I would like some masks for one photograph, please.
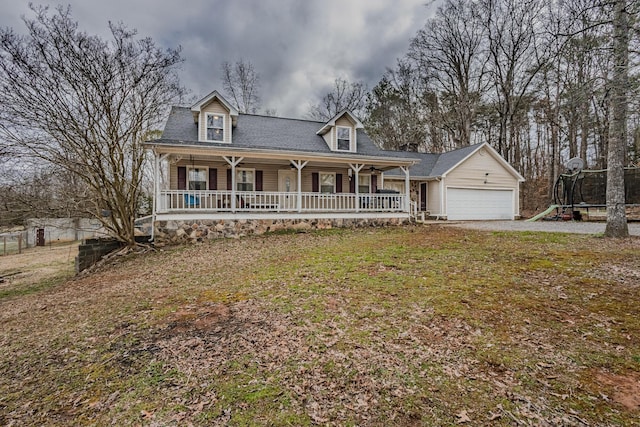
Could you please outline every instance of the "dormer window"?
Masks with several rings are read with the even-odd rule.
[[[315,134],[322,136],[331,151],[338,152],[357,152],[357,139],[358,137],[357,130],[364,128],[363,124],[351,113],[347,110],[343,110],[322,126]]]
[[[216,113],[206,113],[206,137],[207,141],[215,141],[224,142],[224,115]]]
[[[338,126],[337,129],[337,150],[342,151],[352,151],[351,140],[352,140],[351,135],[351,128]]]

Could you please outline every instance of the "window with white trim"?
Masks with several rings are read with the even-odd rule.
[[[188,190],[207,190],[208,169],[204,167],[189,167],[187,173]]]
[[[236,191],[254,191],[255,185],[255,169],[244,169],[236,168]]]
[[[320,193],[335,193],[335,187],[336,177],[335,173],[319,173],[320,189]]]
[[[337,126],[337,150],[342,151],[352,151],[351,140],[351,128],[347,127]]]
[[[362,194],[369,193],[370,193],[370,189],[371,177],[370,175],[360,174],[358,176],[358,193]]]
[[[223,114],[215,113],[206,113],[205,117],[206,129],[206,141],[215,141],[224,142],[224,126],[225,118]]]

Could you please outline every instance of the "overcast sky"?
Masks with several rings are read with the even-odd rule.
[[[136,28],[140,36],[150,36],[162,47],[182,47],[182,55],[185,61],[180,72],[181,81],[194,98],[199,98],[216,89],[221,91],[220,64],[241,59],[251,62],[261,77],[262,112],[266,108],[275,108],[280,116],[303,117],[311,103],[317,103],[330,89],[335,78],[341,77],[350,81],[363,81],[371,88],[378,82],[386,68],[394,66],[396,59],[404,55],[411,39],[436,9],[430,0],[138,0],[97,0],[39,1],[34,4],[71,5],[73,16],[87,32],[108,37],[108,21],[123,22],[130,28]],[[13,28],[20,33],[26,32],[21,16],[33,17],[26,0],[0,0],[0,26]]]

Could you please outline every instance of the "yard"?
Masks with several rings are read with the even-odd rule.
[[[594,236],[553,233],[479,231],[434,225],[419,227],[328,231],[221,240],[196,246],[172,248],[131,257],[69,281],[58,275],[14,292],[6,285],[0,297],[0,425],[400,425],[638,425],[640,418],[640,239],[609,240]]]

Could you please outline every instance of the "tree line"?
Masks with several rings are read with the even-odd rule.
[[[487,141],[526,178],[521,199],[523,210],[531,212],[547,206],[550,201],[553,184],[570,158],[581,157],[589,168],[603,169],[611,164],[610,152],[620,153],[620,167],[640,165],[640,75],[637,68],[640,43],[638,20],[640,3],[623,1],[564,0],[560,1],[526,0],[446,0],[411,41],[406,54],[384,73],[380,81],[362,98],[362,84],[337,80],[335,89],[310,111],[310,117],[325,118],[345,107],[358,112],[372,138],[384,149],[442,152]],[[331,101],[344,100],[342,104]],[[319,106],[324,114],[318,114]]]

